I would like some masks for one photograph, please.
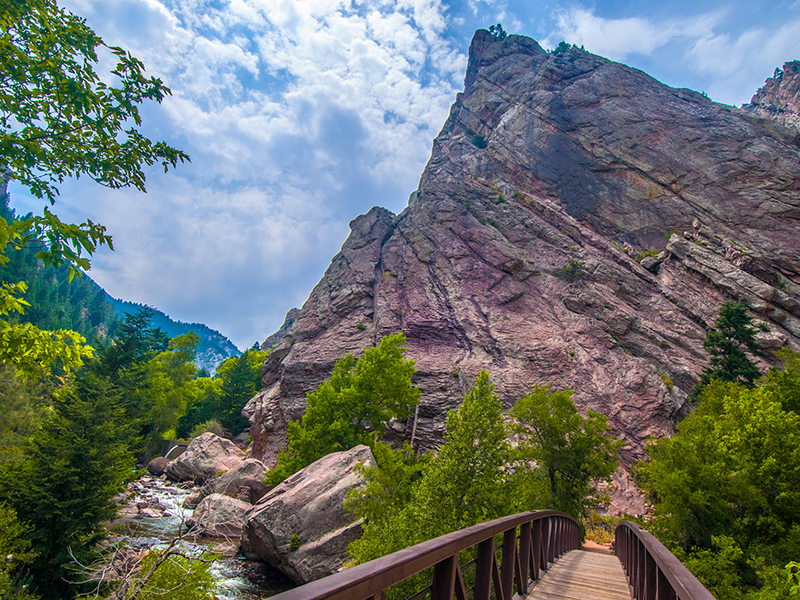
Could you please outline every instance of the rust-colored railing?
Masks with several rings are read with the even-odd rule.
[[[411,547],[337,573],[275,596],[271,600],[381,600],[384,590],[428,568],[433,567],[432,584],[413,597],[419,599],[429,597],[433,600],[467,600],[468,592],[473,592],[471,600],[490,600],[494,591],[494,600],[509,600],[526,595],[532,582],[537,580],[550,563],[566,552],[580,546],[578,522],[567,514],[549,510],[523,513],[498,519],[458,531]],[[464,565],[459,564],[458,553],[473,547],[477,548],[476,559]],[[466,589],[463,571],[475,565],[474,587]],[[495,535],[502,535],[501,556],[498,562]]]
[[[651,534],[637,524],[626,521],[619,524],[615,532],[615,541],[616,553],[628,578],[632,599],[637,600],[715,600],[713,596],[672,553]]]

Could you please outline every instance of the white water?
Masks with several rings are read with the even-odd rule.
[[[112,541],[126,543],[135,548],[162,548],[186,529],[185,522],[194,512],[182,506],[184,500],[190,492],[179,488],[166,481],[152,478],[144,478],[131,484],[132,496],[139,502],[160,503],[165,509],[162,517],[154,518],[139,514],[124,520],[123,531]],[[294,587],[291,582],[266,564],[245,560],[239,556],[221,558],[213,561],[210,571],[217,584],[216,597],[220,600],[260,600]],[[204,550],[214,551],[215,547],[238,544],[238,540],[228,540],[187,535],[180,543],[187,553],[199,555]]]

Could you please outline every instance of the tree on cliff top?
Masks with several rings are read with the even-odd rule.
[[[300,423],[291,421],[288,428],[289,447],[278,456],[278,464],[267,474],[266,482],[275,484],[329,453],[346,450],[360,444],[371,444],[373,439],[381,437],[385,426],[392,417],[404,419],[410,416],[410,409],[419,402],[420,391],[411,385],[411,378],[415,372],[413,360],[404,360],[405,336],[401,333],[395,333],[383,338],[378,346],[366,349],[363,358],[357,360],[350,353],[337,361],[330,379],[324,382],[307,396],[307,410]]]
[[[65,178],[87,175],[100,184],[113,188],[132,186],[144,192],[145,176],[141,167],[159,162],[165,170],[189,159],[186,154],[162,142],[152,142],[138,131],[141,121],[137,106],[145,100],[160,102],[171,92],[158,78],[145,78],[143,64],[121,48],[107,46],[80,18],[58,7],[54,0],[0,0],[0,173],[0,181],[16,180],[35,196],[53,203]],[[79,225],[63,223],[45,207],[43,214],[10,223],[0,218],[0,265],[7,263],[6,246],[39,248],[38,258],[48,265],[68,265],[71,275],[90,267],[88,258],[99,246],[112,244],[103,226],[89,221]],[[66,368],[77,367],[92,353],[82,336],[68,330],[46,331],[28,324],[12,324],[0,318],[0,361],[13,363],[22,373],[35,374],[43,365],[59,363]],[[0,286],[0,316],[24,312],[24,282]],[[109,86],[95,73],[99,50],[109,51],[118,61],[111,75],[117,82]]]

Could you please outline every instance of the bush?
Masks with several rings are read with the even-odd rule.
[[[487,143],[485,137],[479,134],[475,134],[471,139],[471,143],[478,148],[483,149],[487,147]]]
[[[581,279],[585,276],[585,262],[570,259],[567,264],[560,269],[557,273],[558,277],[570,283],[573,283]]]

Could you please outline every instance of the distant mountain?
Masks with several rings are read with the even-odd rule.
[[[227,337],[203,324],[199,323],[187,323],[172,320],[168,315],[152,307],[148,307],[154,312],[151,321],[152,327],[158,327],[167,334],[170,338],[192,332],[199,336],[200,342],[197,348],[197,354],[196,363],[199,368],[204,368],[212,375],[220,364],[229,358],[238,356],[242,353]],[[147,307],[142,304],[116,299],[106,293],[106,300],[117,314],[124,315]]]

